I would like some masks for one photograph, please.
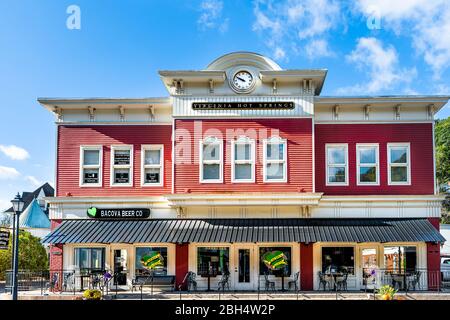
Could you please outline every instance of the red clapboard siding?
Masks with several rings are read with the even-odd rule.
[[[66,192],[75,196],[153,196],[171,192],[172,167],[171,154],[172,145],[171,141],[172,125],[122,125],[120,126],[59,126],[58,133],[57,196],[66,196]],[[103,145],[103,187],[79,187],[79,173],[80,145]],[[133,187],[110,187],[110,145],[134,145],[134,158]],[[141,144],[164,144],[164,187],[141,187]]]
[[[188,189],[192,192],[259,192],[263,191],[272,192],[296,192],[300,191],[311,192],[313,187],[312,178],[312,119],[268,119],[264,120],[242,119],[228,119],[226,120],[176,120],[176,138],[175,193],[183,193]],[[255,183],[231,183],[231,138],[227,138],[231,130],[245,130],[252,130],[257,133],[256,150],[256,170]],[[198,159],[200,139],[215,133],[221,134],[223,138],[224,152],[224,183],[209,183],[203,184],[199,182],[199,168]],[[263,168],[263,143],[261,134],[265,130],[268,137],[277,132],[282,138],[287,139],[288,183],[263,183]],[[187,144],[191,145],[190,152],[190,159],[181,164],[178,155],[178,146]],[[189,138],[184,134],[188,132]],[[182,160],[186,160],[185,154]],[[201,129],[197,128],[201,125]]]
[[[374,194],[407,195],[434,194],[433,153],[433,143],[432,124],[421,123],[418,124],[315,124],[316,184],[316,192],[323,192],[328,195],[367,195]],[[389,186],[387,174],[387,144],[396,142],[409,142],[411,147],[411,186]],[[379,143],[380,161],[380,186],[356,186],[356,143]],[[349,163],[349,186],[326,186],[325,143],[348,143]]]

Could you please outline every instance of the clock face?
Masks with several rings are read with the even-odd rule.
[[[241,91],[245,91],[251,88],[253,85],[254,80],[252,74],[246,71],[238,71],[234,76],[232,80],[232,84],[237,90]]]

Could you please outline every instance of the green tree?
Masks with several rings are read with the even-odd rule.
[[[447,119],[436,120],[435,127],[435,136],[436,158],[436,174],[439,185],[450,182],[450,117],[446,118]]]
[[[48,256],[45,247],[41,243],[39,238],[32,235],[29,232],[21,230],[19,234],[19,269],[40,271],[41,270],[48,270]],[[5,280],[5,271],[11,269],[12,253],[12,235],[10,238],[8,250],[0,250],[0,280]]]

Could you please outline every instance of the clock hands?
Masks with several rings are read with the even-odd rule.
[[[244,82],[246,82],[246,80],[240,77],[236,76],[236,78]]]

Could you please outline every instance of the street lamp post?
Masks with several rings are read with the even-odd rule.
[[[13,283],[12,299],[17,301],[18,293],[18,263],[19,241],[19,221],[20,215],[23,209],[24,203],[22,198],[18,192],[16,196],[11,202],[13,206],[14,214],[14,224],[13,229],[14,227],[13,258]]]

